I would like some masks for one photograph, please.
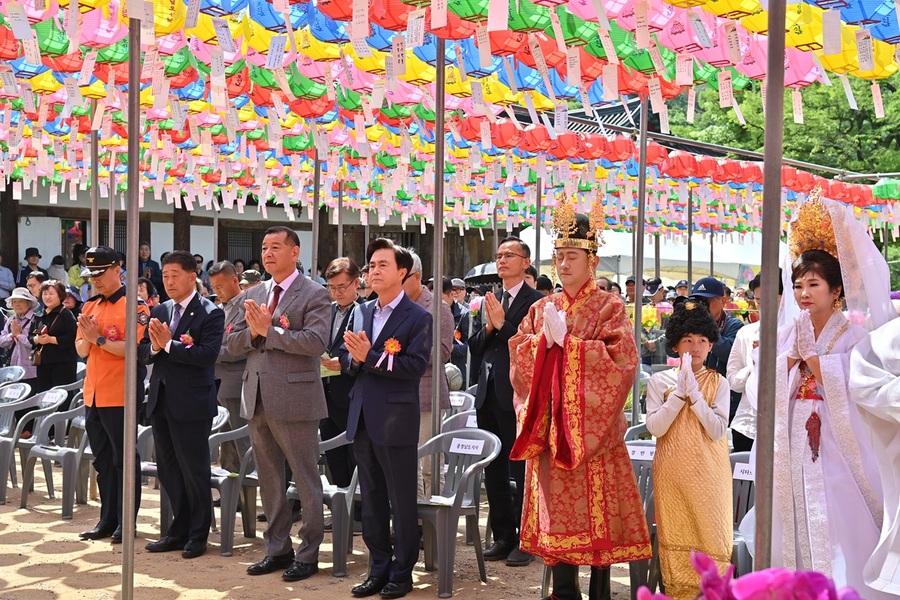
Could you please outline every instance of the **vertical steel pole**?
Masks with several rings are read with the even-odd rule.
[[[115,249],[114,234],[115,236],[115,186],[112,186],[108,191],[108,196],[109,200],[108,209],[109,218],[108,223],[108,246]],[[112,169],[113,165],[111,160],[110,168]]]
[[[496,254],[499,247],[498,227],[497,216],[497,210],[495,209],[492,215],[492,222],[493,244],[493,250],[492,257]]]
[[[776,307],[778,300],[779,242],[782,218],[781,195],[781,168],[783,153],[784,69],[786,0],[770,0],[768,18],[767,96],[765,105],[764,182],[762,221],[762,280],[764,307]],[[755,511],[756,519],[754,568],[760,570],[770,568],[772,553],[773,474],[776,382],[773,376],[759,376],[758,417],[756,444],[757,453],[755,485]],[[757,372],[761,374],[775,373],[777,349],[777,310],[764,310],[761,315],[760,357]]]
[[[694,282],[693,279],[693,241],[693,193],[689,190],[688,195],[687,235],[687,279],[689,287],[689,292]]]
[[[542,192],[543,182],[541,177],[538,177],[536,181],[536,204],[535,227],[535,255],[534,262],[539,276],[540,274],[541,248],[542,209]]]
[[[714,266],[714,234],[711,227],[710,230],[710,250],[709,277],[715,277]]]
[[[883,249],[883,253],[885,261],[888,261],[888,234],[889,230],[886,222],[883,227],[882,233]]]
[[[344,187],[343,180],[340,180],[338,186],[338,199],[337,208],[338,212],[337,249],[337,256],[342,257],[344,256],[343,248],[344,242],[343,215],[343,197]]]
[[[310,275],[315,279],[317,272],[317,261],[319,242],[319,210],[321,194],[321,162],[317,149],[314,154],[314,180],[313,201],[314,207],[312,221],[312,246],[311,251],[312,257],[310,271]]]
[[[654,277],[660,278],[661,268],[661,251],[660,234],[657,232],[654,236]]]
[[[135,486],[135,454],[137,431],[137,402],[128,400],[138,391],[137,364],[137,282],[139,273],[135,262],[126,272],[126,328],[125,339],[132,341],[126,345],[125,358],[125,393],[124,426],[123,509],[122,600],[131,600],[134,595],[134,535],[136,519],[134,508],[136,499]],[[140,73],[141,69],[140,40],[140,21],[133,18],[129,20],[128,102],[127,107],[128,149],[129,157],[127,169],[126,256],[137,257],[138,249],[140,196],[142,192],[139,154],[140,150]],[[110,235],[113,236],[114,214],[113,200],[114,191],[110,189]]]
[[[91,247],[99,246],[100,242],[99,233],[100,226],[99,221],[99,191],[98,187],[99,145],[99,132],[96,130],[91,130],[91,149],[90,156],[91,166],[90,175],[91,197]],[[92,107],[92,118],[97,109],[97,99],[91,101]]]
[[[433,374],[432,383],[432,436],[440,432],[440,383],[445,374],[445,369],[441,359],[441,342],[443,334],[441,324],[443,265],[443,221],[445,154],[445,89],[446,69],[445,41],[437,36],[436,41],[437,50],[435,94],[435,156],[434,179],[433,228],[433,275],[434,279],[432,308],[433,318],[433,336],[432,359]],[[431,477],[432,490],[440,490],[439,467],[433,465]]]
[[[647,99],[641,95],[641,108],[639,136],[639,154],[637,214],[634,229],[635,233],[634,258],[635,293],[634,298],[634,334],[639,358],[642,346],[642,308],[644,245],[644,226],[646,199],[646,187],[648,111]],[[640,380],[639,371],[635,375],[632,397],[632,425],[638,424],[641,411],[640,406]]]
[[[219,255],[219,212],[214,206],[213,215],[213,254],[215,262],[217,262],[224,259]]]

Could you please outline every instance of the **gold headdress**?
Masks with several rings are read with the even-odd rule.
[[[600,201],[596,202],[591,211],[589,217],[577,213],[572,202],[564,198],[558,205],[553,215],[553,228],[556,234],[555,248],[581,248],[595,253],[603,243],[602,232],[606,225],[605,212]]]
[[[837,244],[830,212],[821,199],[821,186],[817,185],[810,193],[807,200],[799,207],[796,217],[790,226],[789,245],[792,261],[796,260],[802,253],[811,250],[823,250],[838,259]]]

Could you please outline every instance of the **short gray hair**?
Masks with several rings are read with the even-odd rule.
[[[412,248],[407,248],[407,251],[411,254],[413,261],[413,266],[409,274],[410,275],[417,274],[422,274],[423,270],[422,262],[420,257],[416,251]]]

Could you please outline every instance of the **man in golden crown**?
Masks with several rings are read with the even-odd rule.
[[[519,428],[510,459],[527,461],[520,541],[522,550],[542,557],[553,573],[553,599],[580,600],[578,565],[591,566],[590,599],[609,598],[609,565],[651,558],[650,538],[630,459],[624,441],[625,423],[623,408],[637,372],[638,356],[631,325],[620,297],[598,289],[593,274],[599,260],[596,254],[603,217],[602,210],[596,207],[590,220],[565,203],[555,212],[554,225],[557,231],[555,268],[564,290],[534,304],[509,343],[514,400]]]
[[[886,557],[873,557],[885,517],[896,523],[896,515],[886,515],[883,506],[882,480],[877,471],[878,458],[872,444],[872,430],[849,396],[854,379],[850,364],[852,351],[869,331],[897,315],[890,305],[888,267],[850,207],[819,199],[817,189],[801,207],[789,231],[790,263],[785,270],[794,296],[785,295],[780,313],[780,337],[776,372],[772,547],[772,565],[802,570],[816,570],[834,578],[837,587],[852,586],[865,598],[889,598],[878,578]],[[896,560],[889,561],[887,579],[894,577]],[[890,501],[897,507],[896,488]]]

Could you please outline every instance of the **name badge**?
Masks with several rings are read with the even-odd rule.
[[[656,448],[653,446],[630,446],[628,447],[630,458],[633,460],[652,460],[654,457]]]
[[[748,463],[736,463],[734,466],[733,475],[733,479],[745,481],[755,481],[755,470],[753,466]]]

